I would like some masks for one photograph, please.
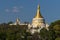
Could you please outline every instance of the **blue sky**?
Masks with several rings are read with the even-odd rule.
[[[40,9],[42,16],[46,19],[44,20],[48,23],[54,22],[52,21],[59,20],[60,18],[60,0],[0,0],[0,23],[2,23],[11,21],[15,22],[16,18],[19,18],[21,21],[22,22],[28,21],[31,22],[36,13],[38,3],[39,5],[40,3]]]

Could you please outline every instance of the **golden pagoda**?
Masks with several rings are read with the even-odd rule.
[[[38,5],[37,10],[37,12],[34,18],[33,17],[32,23],[33,27],[42,27],[44,25],[45,21],[45,20],[41,14],[40,11],[40,5]]]
[[[40,12],[40,5],[38,5],[37,12],[34,18],[43,18]]]

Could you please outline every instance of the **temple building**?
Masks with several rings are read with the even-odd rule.
[[[19,18],[17,18],[15,23],[11,24],[8,25],[26,25],[28,24],[21,23]]]
[[[49,25],[45,23],[45,19],[44,18],[41,14],[40,9],[40,5],[38,5],[36,14],[33,19],[31,24],[28,25],[28,28],[31,33],[40,32],[40,30],[43,28],[47,28],[45,29],[49,30],[48,27]]]
[[[28,23],[21,23],[19,19],[20,18],[17,18],[15,23],[9,25],[28,25],[28,27],[27,31],[31,32],[33,34],[36,32],[40,33],[40,30],[43,28],[47,28],[45,29],[50,30],[48,29],[49,25],[47,24],[46,23],[44,18],[41,14],[40,9],[40,5],[38,5],[37,8],[36,14],[32,20],[31,25],[30,23],[26,24]]]

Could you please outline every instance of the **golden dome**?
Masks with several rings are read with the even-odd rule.
[[[34,18],[43,18],[40,12],[40,5],[38,5],[38,7],[36,15]]]

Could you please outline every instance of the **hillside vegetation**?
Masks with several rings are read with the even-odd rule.
[[[25,31],[29,28],[28,27],[27,25],[15,25],[17,26],[11,25],[13,26],[9,25],[11,23],[4,23],[0,24],[0,40],[60,40],[60,20],[58,20],[53,22],[52,22],[49,27],[49,31],[48,31],[44,28],[39,32],[41,33],[34,33],[33,35],[29,32]]]

